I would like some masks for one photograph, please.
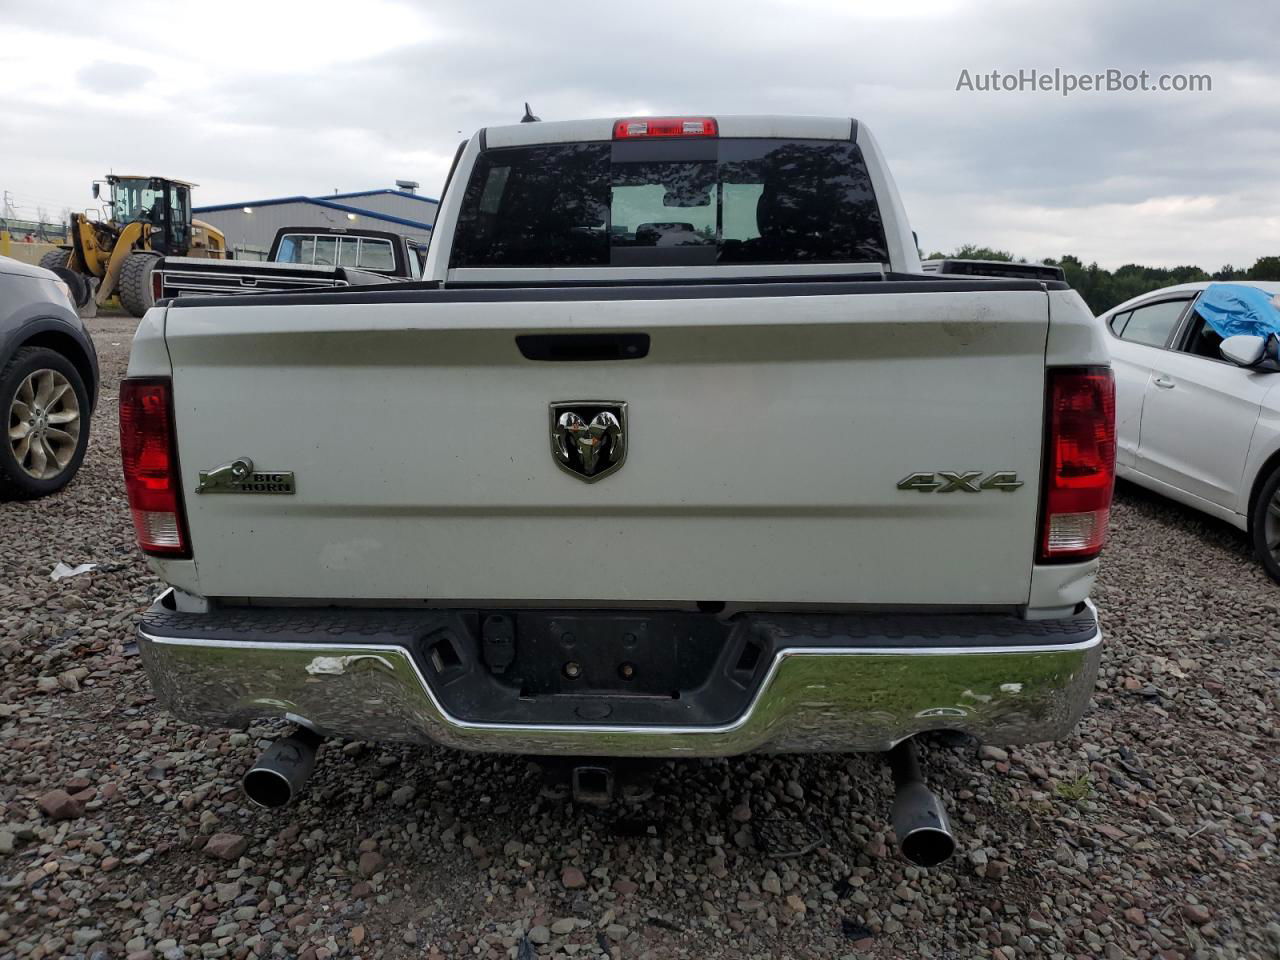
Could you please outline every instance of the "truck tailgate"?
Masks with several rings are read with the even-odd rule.
[[[1036,538],[1048,306],[1045,292],[1027,286],[924,293],[925,283],[862,283],[831,293],[831,285],[677,288],[618,296],[617,290],[407,291],[401,294],[329,295],[255,304],[247,298],[168,308],[165,335],[172,363],[179,453],[199,594],[221,597],[490,601],[719,601],[749,603],[1016,604],[1027,600]],[[627,403],[627,458],[618,472],[589,484],[556,467],[551,448],[549,404],[591,400]],[[514,338],[522,333],[646,332],[652,347],[642,359],[570,362],[525,359]],[[244,456],[260,471],[294,471],[294,495],[196,494],[198,474]],[[922,492],[897,486],[910,473],[1015,471],[1023,486],[1013,490]]]

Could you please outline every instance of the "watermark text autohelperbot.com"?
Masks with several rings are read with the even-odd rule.
[[[1014,71],[972,71],[961,69],[955,91],[986,93],[1001,92],[1025,92],[1056,93],[1066,97],[1075,93],[1156,92],[1205,93],[1212,91],[1212,78],[1210,74],[1152,73],[1148,71],[1129,72],[1114,68],[1092,73],[1076,73],[1056,68],[1051,71],[1031,68]]]

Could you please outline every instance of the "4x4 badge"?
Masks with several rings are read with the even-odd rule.
[[[618,470],[625,460],[627,445],[627,403],[618,401],[572,401],[550,403],[550,424],[552,456],[558,466],[586,483],[594,482]]]
[[[913,490],[924,493],[949,493],[959,491],[971,493],[977,493],[987,490],[999,490],[1005,492],[1013,492],[1025,484],[1017,478],[1015,471],[998,471],[991,473],[982,479],[982,471],[937,471],[935,472],[917,472],[909,475],[897,483],[897,488],[904,490]]]
[[[290,471],[256,471],[250,458],[239,458],[208,471],[199,471],[196,494],[215,493],[265,494],[292,494],[296,492],[294,473]]]

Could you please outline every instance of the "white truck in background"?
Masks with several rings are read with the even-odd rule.
[[[1088,596],[1105,536],[1114,476],[1114,391],[1103,335],[1080,298],[1060,282],[925,276],[892,178],[866,125],[844,118],[722,116],[531,123],[483,129],[459,148],[420,282],[359,289],[174,300],[143,318],[120,395],[124,471],[139,544],[171,587],[140,623],[139,646],[159,700],[182,719],[219,726],[287,716],[300,730],[271,748],[244,781],[253,800],[284,804],[308,776],[320,736],[435,742],[458,748],[569,758],[574,796],[590,802],[610,795],[619,758],[731,755],[752,751],[889,751],[898,787],[894,824],[905,855],[919,864],[940,863],[954,848],[944,808],[919,780],[914,737],[956,730],[999,745],[1064,738],[1088,706],[1102,639]]]
[[[422,252],[418,244],[399,234],[374,230],[303,226],[278,229],[265,260],[233,260],[166,256],[158,260],[150,273],[153,301],[187,295],[207,296],[263,292],[296,292],[318,288],[340,288],[421,278]]]

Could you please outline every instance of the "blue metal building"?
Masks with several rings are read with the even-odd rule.
[[[395,232],[425,244],[429,240],[439,203],[436,199],[420,195],[416,191],[417,185],[402,181],[397,189],[378,189],[318,196],[297,196],[195,207],[192,214],[222,231],[238,257],[265,256],[278,228],[290,226],[359,227]]]

